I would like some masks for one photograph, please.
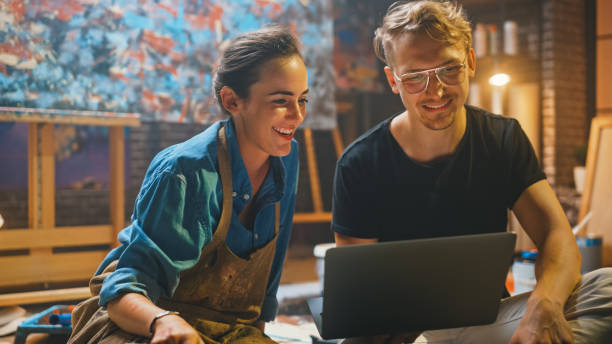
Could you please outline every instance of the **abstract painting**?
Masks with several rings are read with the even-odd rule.
[[[320,129],[335,128],[333,45],[333,2],[326,0],[2,0],[0,4],[0,106],[98,111],[141,114],[143,120],[195,123],[210,123],[222,117],[211,89],[212,74],[222,50],[235,35],[273,23],[284,25],[302,41],[302,50],[309,74],[310,101],[305,126]]]

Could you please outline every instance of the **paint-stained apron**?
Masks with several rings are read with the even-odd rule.
[[[200,336],[206,344],[229,343],[243,344],[250,343],[276,343],[253,325],[260,316],[275,250],[279,227],[280,211],[279,201],[275,205],[275,235],[272,240],[245,259],[234,254],[226,244],[226,238],[232,216],[232,182],[231,167],[224,126],[218,131],[218,156],[223,194],[222,214],[219,223],[211,241],[203,248],[200,260],[194,267],[181,273],[178,287],[171,299],[159,299],[158,304],[161,308],[180,312],[182,317],[199,332]],[[129,342],[144,343],[148,342],[149,338],[133,335],[122,330],[109,319],[106,309],[98,306],[99,294],[104,278],[115,270],[117,264],[115,260],[101,274],[93,277],[90,281],[90,290],[94,296],[77,305],[72,315],[73,332],[68,344],[91,343],[125,343]]]

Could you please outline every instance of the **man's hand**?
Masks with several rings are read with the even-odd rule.
[[[531,296],[527,303],[525,313],[516,331],[510,341],[510,344],[525,344],[554,343],[573,344],[574,342],[572,331],[570,326],[563,314],[563,306],[555,303],[545,298],[539,298],[535,295]]]
[[[538,248],[538,257],[535,267],[537,282],[536,286],[527,302],[524,316],[510,342],[512,344],[543,343],[574,343],[573,336],[569,323],[564,318],[563,307],[572,291],[580,280],[580,254],[565,214],[552,189],[545,179],[528,186],[515,203],[513,210],[522,226]]]
[[[154,333],[150,343],[155,344],[204,344],[204,343],[195,329],[188,324],[183,318],[178,315],[167,315],[169,316],[162,317],[157,320],[154,326]]]

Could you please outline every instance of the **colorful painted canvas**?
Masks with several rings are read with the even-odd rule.
[[[287,26],[303,43],[303,52],[309,73],[310,100],[306,125],[315,128],[335,128],[333,53],[333,2],[326,0],[2,0],[0,4],[0,106],[141,113],[144,120],[209,123],[222,116],[211,92],[211,74],[225,44],[238,34],[275,22]]]
[[[334,22],[334,67],[336,74],[336,86],[339,90],[347,92],[381,92],[386,85],[381,83],[379,75],[382,71],[377,62],[372,46],[372,40],[374,31],[377,26],[378,15],[382,14],[388,5],[387,0],[369,1],[334,0],[335,15]]]

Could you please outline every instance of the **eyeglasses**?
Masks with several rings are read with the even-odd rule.
[[[463,63],[449,66],[439,67],[421,71],[406,73],[399,76],[393,70],[393,74],[396,80],[402,84],[406,92],[410,94],[414,94],[419,93],[427,89],[430,79],[431,72],[435,73],[436,77],[441,84],[445,86],[450,86],[459,84],[463,79],[465,68],[465,60]]]

